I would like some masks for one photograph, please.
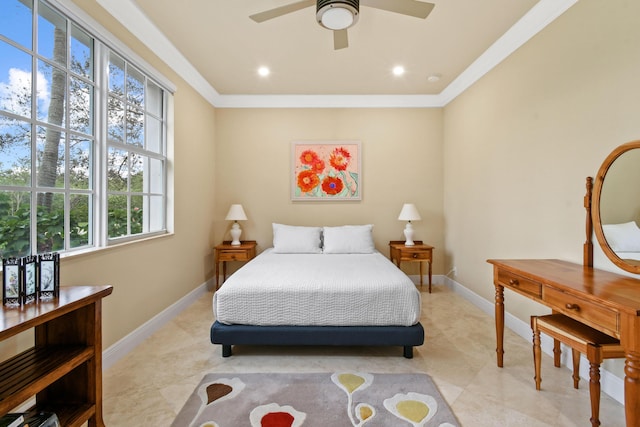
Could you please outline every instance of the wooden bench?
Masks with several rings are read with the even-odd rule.
[[[600,426],[599,416],[600,394],[600,365],[604,359],[625,357],[624,350],[617,339],[561,314],[553,314],[542,316],[531,316],[531,325],[533,332],[533,347],[536,389],[541,390],[541,358],[540,333],[543,332],[554,339],[554,365],[560,368],[560,347],[558,342],[565,344],[572,349],[574,388],[578,389],[579,375],[580,353],[585,354],[590,364],[589,375],[589,385],[591,408],[591,425],[595,427]]]

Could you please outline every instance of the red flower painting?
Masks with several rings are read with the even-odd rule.
[[[292,198],[296,200],[360,200],[361,191],[360,164],[360,143],[355,141],[340,143],[323,143],[305,142],[293,143],[294,179]]]

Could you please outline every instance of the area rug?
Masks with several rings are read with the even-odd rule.
[[[387,374],[352,372],[335,373],[253,373],[249,374],[221,373],[207,374],[187,401],[174,421],[172,427],[329,427],[375,427],[430,426],[445,427],[460,426],[457,420],[430,377],[425,374]]]

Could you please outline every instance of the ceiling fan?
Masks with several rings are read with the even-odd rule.
[[[424,19],[429,15],[435,4],[414,0],[303,0],[249,16],[254,21],[259,23],[285,15],[316,4],[316,20],[322,27],[333,30],[334,38],[334,49],[336,50],[348,47],[348,40],[347,29],[358,21],[360,1],[365,6]]]

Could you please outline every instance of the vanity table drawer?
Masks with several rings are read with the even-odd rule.
[[[498,270],[498,282],[502,285],[519,292],[538,298],[542,298],[542,284],[528,278],[503,270]]]
[[[543,300],[547,303],[554,309],[563,313],[581,322],[591,325],[604,332],[615,336],[619,336],[619,313],[594,302],[571,295],[557,289],[545,287],[544,292]]]

